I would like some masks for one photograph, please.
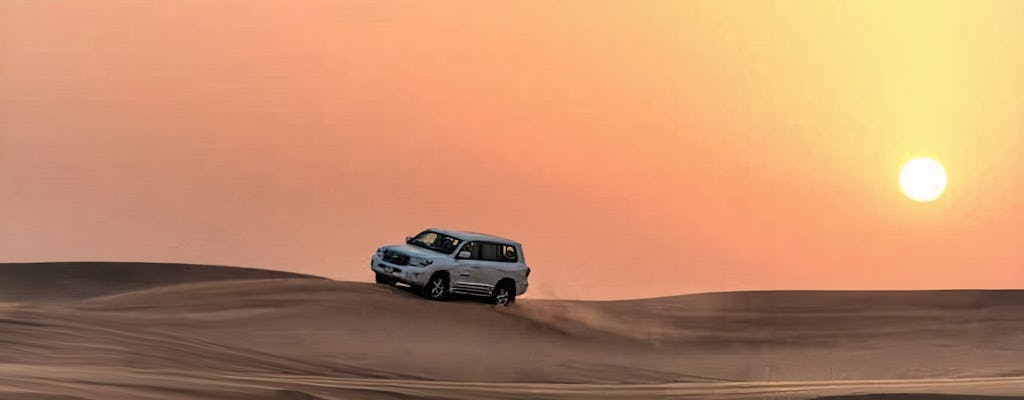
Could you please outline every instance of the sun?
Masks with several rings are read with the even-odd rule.
[[[944,167],[936,160],[929,158],[915,158],[902,166],[899,176],[899,182],[903,193],[909,198],[918,202],[929,202],[935,200],[943,194],[947,184],[947,176]]]

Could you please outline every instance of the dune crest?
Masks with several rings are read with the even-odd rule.
[[[319,277],[287,272],[253,268],[167,263],[117,262],[44,262],[40,263],[0,263],[0,301],[61,302],[177,284],[229,280],[274,279],[326,279]]]

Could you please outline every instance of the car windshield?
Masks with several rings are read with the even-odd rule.
[[[428,230],[423,232],[411,239],[408,243],[412,245],[447,254],[452,254],[461,242],[460,239]]]

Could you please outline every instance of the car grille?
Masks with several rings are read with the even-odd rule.
[[[383,254],[383,260],[394,265],[401,265],[403,266],[409,264],[409,256],[401,254],[391,250],[385,250]]]
[[[401,273],[402,269],[395,267],[390,266],[383,264],[378,264],[378,267],[384,269],[389,272]]]

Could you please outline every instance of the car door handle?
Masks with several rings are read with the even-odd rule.
[[[460,273],[460,276],[470,276],[470,274],[466,272],[462,272],[464,273]]]

